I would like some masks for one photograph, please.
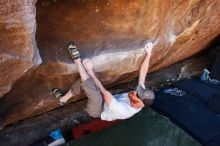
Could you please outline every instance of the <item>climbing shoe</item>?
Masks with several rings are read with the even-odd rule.
[[[53,94],[56,99],[61,99],[59,98],[63,97],[63,93],[61,92],[62,91],[56,88],[55,88],[51,90],[53,91],[52,92]],[[68,102],[60,102],[61,107],[62,106],[66,104]]]
[[[63,95],[63,93],[61,92],[62,91],[56,88],[55,88],[51,90],[53,91],[52,92],[54,96],[56,99],[60,99]]]
[[[75,43],[74,42],[70,42],[67,47],[68,47],[68,50],[73,60],[80,58],[80,54],[76,47]]]

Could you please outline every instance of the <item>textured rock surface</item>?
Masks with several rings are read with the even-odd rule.
[[[0,100],[1,105],[0,110],[1,122],[5,125],[55,108],[59,106],[57,100],[52,97],[51,90],[54,86],[66,91],[79,77],[76,68],[69,56],[65,46],[69,40],[75,40],[83,57],[91,57],[95,64],[95,70],[98,76],[104,84],[108,87],[133,78],[137,76],[139,66],[144,56],[144,51],[143,47],[146,42],[153,39],[156,43],[152,56],[150,72],[156,71],[196,53],[203,49],[209,42],[219,34],[220,30],[220,1],[216,0],[163,1],[157,0],[153,1],[137,0],[131,0],[127,1],[119,0],[94,0],[88,1],[80,0],[76,1],[62,0],[39,0],[37,4],[37,38],[37,43],[43,63],[36,67],[29,69],[34,64],[33,60],[40,61],[40,57],[34,57],[36,48],[34,35],[35,31],[35,1],[27,1],[23,0],[18,2],[6,1],[1,2],[1,32],[6,35],[0,36],[2,55],[1,63],[5,68],[1,67],[1,79],[6,81],[2,82],[1,88],[9,90],[12,84],[13,86],[9,93],[5,94]],[[16,27],[11,30],[5,30],[4,24],[7,22],[15,22],[19,24],[19,29]],[[10,50],[18,52],[17,61],[12,54],[10,57]],[[16,9],[6,9],[9,4],[14,4]],[[81,95],[72,99],[73,102],[84,97]],[[17,12],[18,16],[13,19],[14,13],[8,10],[13,10]],[[21,66],[19,61],[27,63]],[[14,85],[13,82],[19,78],[19,79]],[[9,54],[3,55],[9,50]],[[3,95],[6,90],[0,93]],[[30,70],[24,74],[27,69]]]
[[[15,81],[19,78],[29,69],[36,64],[40,63],[41,59],[39,57],[35,39],[36,22],[35,17],[35,6],[36,0],[21,0],[17,1],[11,0],[1,0],[0,5],[0,63],[0,97],[1,97],[10,90]]]

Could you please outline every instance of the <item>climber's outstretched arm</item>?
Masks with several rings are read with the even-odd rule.
[[[145,46],[146,56],[142,64],[141,65],[139,75],[139,80],[138,84],[140,85],[144,85],[147,73],[148,73],[149,66],[151,54],[153,46],[153,43],[149,42],[151,43],[146,44]]]

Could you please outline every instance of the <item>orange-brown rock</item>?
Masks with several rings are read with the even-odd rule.
[[[150,72],[152,72],[163,68],[169,65],[186,58],[204,49],[207,44],[219,34],[220,30],[220,1],[216,0],[193,0],[163,1],[157,0],[153,1],[139,0],[79,0],[75,1],[63,0],[38,0],[36,7],[36,24],[34,18],[35,14],[35,10],[34,0],[14,2],[16,6],[16,13],[19,17],[13,18],[14,11],[10,11],[6,8],[13,0],[1,2],[0,11],[4,19],[1,19],[1,30],[0,43],[0,47],[3,48],[3,53],[10,49],[19,53],[18,60],[29,62],[29,64],[25,64],[20,69],[17,62],[12,59],[10,66],[2,58],[1,65],[9,72],[1,72],[0,78],[5,80],[6,74],[10,80],[5,81],[1,86],[1,90],[7,88],[8,93],[4,95],[0,100],[1,105],[0,110],[1,119],[4,125],[23,119],[30,116],[44,112],[59,106],[58,101],[51,96],[51,88],[57,87],[67,91],[71,84],[79,78],[76,67],[70,58],[66,49],[66,45],[69,40],[75,40],[83,57],[90,57],[94,62],[95,66],[95,70],[103,83],[108,87],[130,79],[137,76],[138,70],[145,53],[143,48],[147,41],[153,40],[156,44],[153,50]],[[42,64],[30,69],[34,64],[33,62],[35,46],[35,27],[37,24],[37,30],[36,39],[42,60]],[[19,22],[19,28],[8,30],[3,27],[7,22]],[[84,96],[79,96],[72,99],[74,101]],[[0,91],[3,96],[6,91]],[[19,78],[19,80],[14,84],[12,83]],[[13,85],[12,89],[7,87]],[[39,57],[35,60],[40,61]],[[7,13],[3,10],[7,9]],[[27,69],[29,71],[24,74]]]
[[[9,91],[16,80],[20,78],[25,72],[33,66],[40,63],[41,60],[38,54],[38,50],[36,46],[35,33],[36,28],[35,11],[35,0],[22,0],[18,1],[10,0],[1,0],[0,5],[0,63],[0,97]]]

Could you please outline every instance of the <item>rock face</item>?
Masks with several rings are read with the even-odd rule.
[[[0,34],[1,32],[0,39],[0,97],[1,97],[10,90],[15,81],[19,78],[29,69],[35,65],[40,63],[42,61],[39,57],[35,39],[36,22],[35,17],[35,6],[36,0],[22,0],[18,1],[10,0],[2,0],[0,3]]]
[[[76,67],[70,58],[66,49],[66,45],[69,40],[75,40],[83,57],[89,57],[93,60],[95,67],[98,76],[105,85],[109,87],[133,78],[137,76],[139,67],[144,57],[144,45],[149,41],[155,41],[155,45],[152,56],[150,72],[158,70],[183,59],[187,58],[205,48],[206,45],[220,33],[220,1],[216,0],[162,1],[131,0],[127,1],[121,0],[92,0],[88,1],[82,0],[75,1],[63,0],[39,0],[36,5],[36,21],[35,18],[35,1],[28,0],[24,0],[17,2],[4,0],[0,6],[1,19],[0,26],[0,31],[2,35],[0,36],[1,60],[1,88],[0,92],[3,97],[0,100],[1,105],[0,109],[1,123],[4,125],[53,109],[59,106],[58,101],[51,96],[51,88],[58,87],[65,91],[79,78]],[[37,25],[36,39],[41,58],[37,54],[37,49],[35,41],[35,31]],[[80,95],[71,99],[72,102],[84,97]],[[42,63],[38,66],[33,66],[40,63],[42,57]]]

